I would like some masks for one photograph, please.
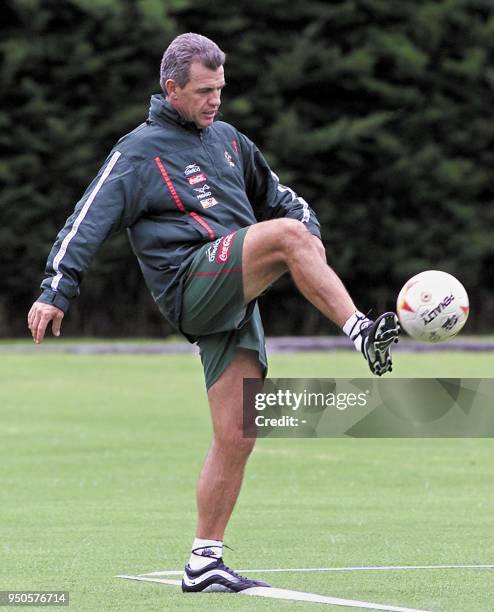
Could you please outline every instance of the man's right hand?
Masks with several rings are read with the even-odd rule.
[[[61,323],[65,313],[60,309],[52,305],[36,301],[32,306],[28,315],[28,326],[31,332],[34,342],[38,344],[43,340],[48,323],[52,320],[52,332],[54,336],[59,336],[60,334]]]

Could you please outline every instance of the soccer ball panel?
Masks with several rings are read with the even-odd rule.
[[[402,327],[409,335],[415,339],[428,342],[441,342],[453,337],[462,329],[468,317],[469,309],[469,302],[467,293],[464,287],[454,276],[441,271],[429,270],[418,274],[405,283],[397,298],[397,313]]]

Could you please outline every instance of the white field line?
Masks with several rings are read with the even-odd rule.
[[[151,582],[176,586],[181,586],[181,581],[175,580],[170,580],[154,578],[149,578],[141,576],[118,575],[114,578],[119,578],[140,581]]]
[[[406,566],[366,566],[344,567],[320,568],[297,568],[245,569],[236,570],[239,574],[254,573],[270,573],[293,572],[297,573],[302,572],[326,572],[349,571],[393,571],[422,570],[466,569],[494,569],[494,564],[490,565],[486,564],[484,565],[428,565]],[[159,571],[142,574],[139,576],[181,576],[184,570],[171,570],[169,571]]]
[[[254,596],[259,596],[268,598],[301,601],[348,607],[353,607],[363,609],[369,609],[392,612],[428,612],[423,610],[414,609],[354,600],[350,600],[304,592],[276,588],[254,587],[240,592],[240,594]]]
[[[388,612],[427,612],[429,611],[374,603],[354,600],[350,600],[326,596],[305,592],[282,589],[271,587],[253,587],[237,593],[238,595],[255,596],[296,601],[302,601],[355,608],[376,610]],[[114,577],[140,581],[180,586],[180,581],[155,578],[151,578],[143,576],[135,576],[122,575]]]

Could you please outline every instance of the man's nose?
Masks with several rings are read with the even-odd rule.
[[[219,90],[215,90],[217,91],[213,91],[209,99],[210,106],[219,107],[221,103],[221,91]]]

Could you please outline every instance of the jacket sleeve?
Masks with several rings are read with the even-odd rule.
[[[138,217],[145,197],[140,188],[138,178],[132,164],[119,151],[114,150],[107,159],[59,233],[48,257],[44,279],[41,284],[42,293],[38,301],[54,305],[65,312],[69,309],[70,300],[79,295],[79,287],[92,259],[102,244],[109,235],[132,224]]]
[[[242,134],[239,134],[239,138],[244,166],[244,174],[247,194],[252,205],[257,219],[261,221],[276,218],[287,217],[299,220],[306,225],[307,229],[316,237],[320,238],[320,225],[315,213],[303,197],[297,195],[291,188],[281,184],[277,175],[272,171],[264,157],[255,144]]]

